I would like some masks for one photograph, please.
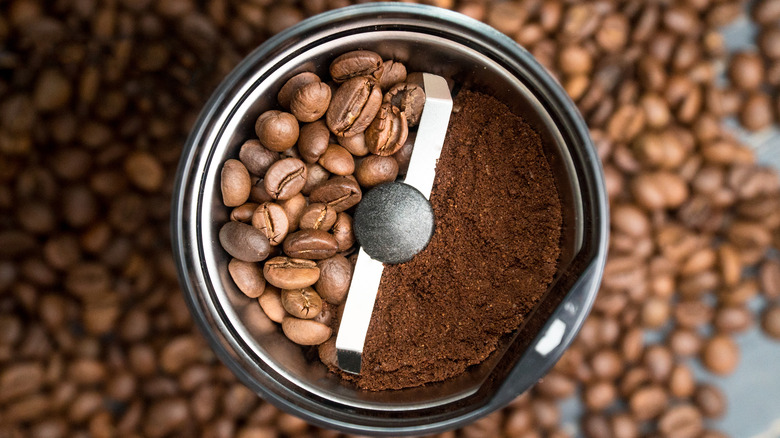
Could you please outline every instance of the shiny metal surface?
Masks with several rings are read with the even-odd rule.
[[[531,56],[508,38],[485,25],[458,14],[426,6],[399,4],[372,4],[343,9],[312,18],[280,34],[256,50],[230,74],[209,101],[193,131],[181,160],[173,203],[172,234],[182,284],[193,315],[217,354],[245,384],[274,404],[313,423],[350,432],[382,434],[425,434],[458,426],[500,408],[535,382],[560,356],[579,329],[593,301],[602,273],[606,249],[608,216],[601,169],[584,124],[562,89]],[[227,273],[228,257],[217,242],[218,227],[227,220],[227,209],[220,203],[218,174],[225,159],[236,156],[240,143],[253,136],[254,118],[274,104],[276,91],[288,78],[301,71],[312,70],[324,77],[328,63],[338,54],[358,48],[375,50],[384,57],[405,61],[410,71],[425,71],[453,78],[455,82],[499,97],[515,111],[524,114],[541,135],[565,206],[560,270],[546,297],[517,333],[507,337],[498,351],[482,364],[449,381],[403,391],[363,392],[326,370],[324,366],[288,340],[277,330],[268,330],[258,306],[239,292]],[[542,353],[531,348],[553,326],[558,331],[565,326],[556,345]]]

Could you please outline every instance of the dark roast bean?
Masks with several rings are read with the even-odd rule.
[[[252,225],[263,233],[267,238],[271,246],[275,246],[280,244],[284,241],[289,229],[289,221],[285,211],[280,205],[273,203],[267,202],[257,207],[252,217]]]
[[[283,257],[275,257],[264,263],[263,273],[264,277],[268,283],[281,289],[293,289],[306,287],[315,284],[321,273],[315,261]]]
[[[317,263],[320,270],[320,276],[317,282],[314,286],[321,296],[328,302],[335,305],[341,304],[346,297],[351,282],[353,269],[349,261],[343,255],[335,255],[335,256],[322,260]]]
[[[338,252],[344,252],[351,248],[355,243],[355,237],[353,231],[353,221],[350,215],[343,212],[339,212],[336,221],[333,226],[331,231],[338,245]]]
[[[365,132],[365,139],[367,147],[371,153],[383,156],[388,156],[393,154],[399,150],[404,145],[408,132],[408,128],[406,119],[399,108],[389,103],[383,103],[379,110],[376,117]]]
[[[322,309],[323,303],[321,298],[313,288],[309,287],[295,289],[283,289],[281,292],[281,301],[284,308],[289,314],[297,318],[306,319],[312,319],[318,315]]]
[[[371,77],[363,76],[348,80],[339,87],[334,94],[326,114],[326,123],[331,132],[341,137],[350,137],[364,132],[376,115],[382,102],[381,90],[377,81]]]
[[[289,79],[281,88],[277,96],[277,100],[282,107],[286,109],[290,109],[290,104],[297,90],[304,85],[311,83],[319,83],[320,79],[316,74],[309,72],[302,72]]]
[[[313,122],[321,118],[327,110],[331,99],[331,90],[329,86],[321,82],[312,82],[299,87],[295,93],[290,103],[290,109],[293,115],[301,122]]]
[[[355,172],[355,176],[360,185],[366,188],[371,188],[381,184],[394,181],[398,174],[398,164],[395,158],[387,156],[381,156],[372,154],[364,158],[357,167]]]
[[[334,177],[314,188],[311,193],[310,198],[310,202],[321,203],[325,203],[334,208],[337,212],[341,212],[357,204],[362,199],[362,193],[358,184],[355,180],[345,177]]]
[[[228,265],[228,269],[232,278],[239,289],[246,295],[251,298],[258,298],[264,291],[266,282],[262,274],[262,271],[257,263],[246,262],[236,259],[232,259]]]
[[[344,82],[354,77],[369,75],[378,70],[382,65],[382,59],[377,53],[365,50],[358,50],[345,53],[337,57],[331,64],[329,70],[332,79],[338,83]]]
[[[274,110],[269,110],[259,116],[255,125],[255,131],[262,145],[272,151],[279,152],[283,152],[292,147],[298,139],[299,135],[299,127],[298,120],[292,114]]]
[[[263,177],[268,169],[275,161],[279,160],[279,154],[263,147],[259,140],[252,139],[245,142],[241,147],[239,154],[240,161],[244,164],[249,172],[256,176]]]
[[[338,250],[338,245],[333,236],[324,230],[304,229],[287,236],[283,244],[284,251],[288,256],[296,258],[315,260],[321,260],[335,255]]]
[[[282,322],[282,329],[285,335],[293,342],[300,345],[318,345],[328,340],[331,335],[331,331],[330,327],[316,321],[296,318],[291,316],[286,316]]]
[[[339,145],[335,144],[330,144],[320,158],[318,162],[323,168],[336,175],[346,176],[352,174],[355,169],[355,162],[353,157],[346,149]]]
[[[324,121],[320,120],[302,125],[300,129],[300,134],[298,142],[298,149],[301,155],[302,159],[308,163],[316,163],[328,147],[330,135],[330,133]]]
[[[240,161],[233,159],[228,159],[223,166],[221,174],[221,189],[224,204],[229,207],[235,207],[241,205],[246,202],[249,197],[251,185],[250,177],[246,168]]]
[[[326,204],[320,203],[314,203],[306,207],[301,214],[299,225],[301,229],[314,229],[328,231],[335,223],[338,215],[334,209]]]
[[[223,248],[233,257],[246,262],[258,262],[266,259],[270,252],[270,245],[268,240],[265,235],[259,230],[250,225],[239,222],[229,221],[220,228],[219,236],[220,242]]]
[[[389,103],[398,108],[405,116],[409,127],[413,127],[419,124],[420,119],[425,102],[425,94],[424,90],[421,86],[407,82],[394,85],[383,97],[383,102]]]
[[[276,162],[267,171],[264,181],[264,186],[268,194],[274,199],[284,200],[289,199],[300,192],[305,184],[307,175],[305,163],[297,158],[288,158]]]

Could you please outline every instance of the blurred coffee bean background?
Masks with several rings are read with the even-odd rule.
[[[170,247],[169,219],[172,183],[184,140],[205,102],[221,79],[250,51],[272,35],[312,15],[352,3],[345,0],[276,1],[268,0],[1,0],[0,5],[0,437],[131,436],[279,437],[340,436],[279,411],[246,388],[218,361],[194,327],[178,285]],[[780,164],[780,1],[688,0],[556,0],[476,1],[436,0],[427,2],[483,20],[523,45],[555,75],[582,111],[604,164],[612,215],[610,254],[602,287],[592,313],[577,340],[546,378],[503,410],[443,437],[670,437],[780,436],[771,426],[780,415],[776,369],[780,355],[780,295],[780,185],[776,171],[762,163]]]

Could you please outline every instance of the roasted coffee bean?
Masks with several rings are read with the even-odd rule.
[[[336,337],[331,337],[330,339],[323,343],[319,345],[318,350],[318,356],[321,361],[327,366],[333,368],[338,368],[337,350],[335,345]]]
[[[318,322],[310,320],[296,318],[291,316],[286,316],[281,323],[284,334],[292,341],[300,345],[318,345],[328,340],[331,335],[331,331],[330,327]]]
[[[732,338],[725,335],[715,335],[704,344],[701,354],[702,363],[710,372],[720,375],[727,375],[734,372],[739,362],[739,347]]]
[[[282,289],[292,289],[303,288],[315,284],[319,277],[320,271],[315,261],[284,257],[274,257],[265,263],[263,269],[263,275],[267,282],[276,287]]]
[[[219,234],[219,239],[222,246],[230,255],[237,259],[248,262],[258,262],[266,259],[270,253],[270,247],[269,242],[264,233],[250,225],[239,222],[229,221],[221,227]]]
[[[780,60],[780,25],[773,26],[768,26],[763,28],[758,39],[758,44],[762,54],[765,58],[773,60]]]
[[[295,93],[290,103],[290,110],[295,117],[301,122],[313,122],[321,118],[327,110],[331,99],[331,90],[329,86],[321,82],[313,82],[300,86]]]
[[[325,231],[314,229],[303,229],[287,236],[283,244],[284,253],[291,257],[296,258],[315,260],[320,260],[334,256],[338,250],[338,244],[332,235]]]
[[[281,244],[287,235],[289,228],[289,221],[286,212],[279,204],[267,202],[257,207],[251,219],[252,225],[263,233],[267,238],[271,246],[275,246]]]
[[[259,140],[252,139],[246,141],[241,147],[239,154],[240,161],[244,164],[250,173],[259,177],[263,177],[270,166],[279,159],[279,154],[263,147]]]
[[[717,387],[710,384],[700,384],[696,390],[693,398],[696,405],[699,409],[702,415],[707,418],[720,418],[725,414],[727,407],[726,395]]]
[[[416,127],[419,123],[420,119],[425,102],[425,92],[421,85],[406,82],[397,84],[390,88],[383,98],[383,103],[388,103],[397,108],[405,115],[408,127]]]
[[[318,315],[312,319],[315,321],[330,326],[336,316],[337,311],[336,307],[326,302],[322,302],[322,309]]]
[[[228,159],[223,166],[221,174],[221,188],[224,205],[230,207],[235,207],[241,205],[246,202],[249,196],[251,185],[250,177],[246,168],[240,161],[233,159]]]
[[[345,299],[352,279],[353,267],[346,258],[341,255],[337,255],[320,261],[317,264],[320,269],[320,276],[317,282],[314,286],[321,296],[328,302],[335,305],[341,304]]]
[[[669,377],[669,388],[672,396],[679,398],[688,398],[694,393],[696,380],[692,370],[686,364],[677,364],[672,370]]]
[[[300,129],[300,134],[298,142],[298,149],[301,155],[302,159],[308,163],[316,163],[320,157],[328,148],[330,133],[324,121],[320,120],[302,125]]]
[[[774,304],[769,304],[763,312],[762,317],[761,326],[764,333],[768,336],[775,339],[780,339],[780,305]]]
[[[300,192],[306,195],[310,195],[312,190],[316,187],[322,184],[330,178],[331,174],[323,167],[320,164],[316,163],[311,164],[307,163],[307,174],[306,183]]]
[[[403,146],[394,154],[393,153],[393,158],[397,161],[398,165],[398,175],[406,175],[414,146],[416,138],[416,132],[409,132],[407,139]]]
[[[374,78],[366,76],[351,78],[343,83],[332,96],[331,103],[326,114],[326,122],[329,129],[339,137],[350,137],[364,132],[369,126],[379,110],[382,99],[381,90],[378,83]]]
[[[238,288],[246,295],[251,298],[257,298],[263,293],[266,283],[259,265],[251,262],[246,262],[236,259],[232,259],[228,265],[228,269],[233,280]]]
[[[360,133],[353,136],[347,137],[338,137],[337,142],[353,155],[358,157],[367,155],[369,152],[368,147],[366,146],[364,133]]]
[[[383,103],[376,117],[368,128],[365,133],[366,144],[370,152],[377,155],[386,156],[392,155],[402,147],[408,134],[408,129],[406,119],[401,111],[396,107],[388,103]]]
[[[742,90],[751,91],[758,89],[761,85],[764,79],[764,72],[762,60],[757,53],[743,51],[733,55],[729,63],[728,70],[728,75],[732,84]]]
[[[739,120],[742,125],[749,130],[753,131],[757,131],[765,129],[771,126],[773,122],[773,117],[772,102],[770,96],[760,91],[756,91],[747,96],[743,103],[742,107],[739,114]]]
[[[337,57],[331,64],[329,68],[329,72],[333,80],[339,84],[355,77],[370,75],[377,71],[382,65],[382,59],[377,53],[365,50],[358,50],[345,53]]]
[[[281,292],[278,288],[268,284],[263,293],[258,299],[259,306],[260,306],[269,319],[277,323],[281,323],[287,313],[282,304],[281,297]]]
[[[759,0],[753,6],[751,16],[757,23],[764,24],[770,24],[780,19],[780,1],[774,0]]]
[[[306,319],[312,319],[318,315],[322,309],[323,303],[321,298],[313,288],[309,287],[295,289],[283,289],[281,292],[281,301],[284,308],[289,314],[297,318]]]
[[[696,331],[687,329],[678,329],[669,334],[668,341],[670,348],[677,356],[686,357],[698,355],[702,346],[702,340]]]
[[[407,71],[405,65],[400,62],[392,60],[387,60],[382,63],[381,67],[375,71],[372,76],[376,77],[382,90],[387,90],[398,83],[406,81]]]
[[[306,166],[304,162],[296,158],[288,158],[276,162],[269,168],[265,176],[264,185],[267,193],[274,199],[285,200],[291,198],[300,192],[305,184],[307,176]]]
[[[231,212],[230,217],[231,220],[235,221],[248,223],[251,222],[252,217],[259,204],[252,202],[248,202],[246,203],[234,208]]]
[[[713,321],[714,328],[719,331],[726,334],[731,334],[743,332],[752,326],[753,319],[753,314],[749,309],[743,306],[725,306],[716,310]]]
[[[659,431],[665,436],[683,438],[693,438],[698,437],[703,429],[703,419],[700,412],[694,407],[688,404],[682,404],[670,408],[659,418],[658,427]]]
[[[667,406],[668,396],[666,392],[661,386],[656,385],[653,385],[640,388],[633,393],[628,400],[630,409],[634,416],[639,420],[648,420],[656,417],[662,413]]]
[[[312,83],[319,83],[320,79],[316,74],[309,72],[302,72],[292,77],[283,85],[278,93],[277,98],[280,105],[285,109],[289,109],[294,96],[298,89],[307,84]]]
[[[346,149],[339,145],[335,144],[329,144],[326,150],[320,157],[318,163],[326,170],[336,175],[346,176],[352,174],[355,169],[355,162],[353,157]]]
[[[265,181],[261,178],[254,176],[250,177],[251,184],[249,200],[254,203],[261,204],[265,202],[271,201],[274,199],[268,193],[265,188]]]
[[[605,381],[596,381],[586,385],[583,394],[583,401],[586,407],[589,411],[596,412],[602,411],[611,405],[616,399],[617,395],[617,391],[615,387],[611,382]]]
[[[338,215],[334,209],[326,204],[318,203],[314,203],[306,207],[301,214],[299,225],[301,229],[312,229],[329,231],[336,221]]]
[[[334,208],[337,212],[341,212],[357,204],[362,198],[362,193],[358,184],[355,180],[345,177],[334,177],[314,188],[310,195],[310,202],[317,203],[325,203]]]
[[[292,147],[298,139],[299,135],[299,126],[298,121],[293,114],[288,113],[275,110],[270,110],[261,114],[258,118],[255,125],[255,131],[261,144],[271,151],[278,152],[283,152]]]
[[[355,172],[355,176],[359,184],[366,188],[371,188],[384,183],[395,181],[398,174],[399,167],[395,158],[386,156],[374,155],[373,154],[364,158],[357,167]]]
[[[352,218],[349,214],[342,212],[338,213],[336,221],[333,226],[331,231],[338,245],[338,251],[343,252],[349,250],[354,245],[356,240],[353,231],[353,222]]]

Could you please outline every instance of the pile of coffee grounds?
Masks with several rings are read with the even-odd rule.
[[[407,263],[385,266],[365,346],[362,373],[355,381],[359,387],[369,390],[399,389],[447,379],[486,359],[495,350],[502,335],[517,329],[544,294],[555,273],[560,252],[561,204],[549,164],[543,153],[541,138],[524,120],[495,98],[481,93],[463,90],[458,96],[436,172],[436,177],[430,198],[436,218],[435,233],[428,247]]]

